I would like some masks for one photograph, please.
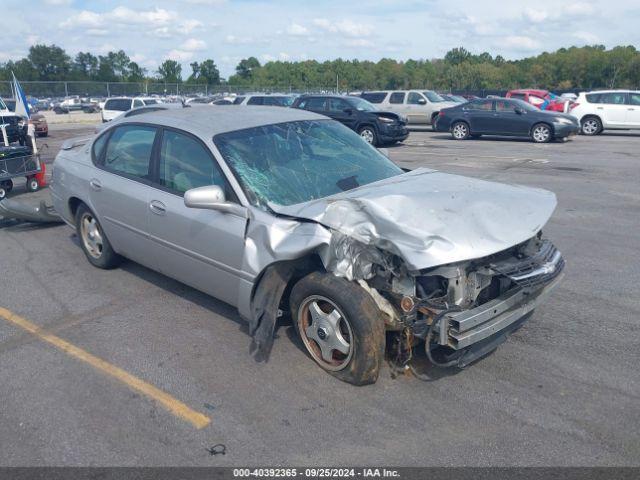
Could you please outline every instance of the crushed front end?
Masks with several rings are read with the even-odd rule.
[[[539,234],[528,241],[493,255],[473,260],[440,266],[401,277],[393,276],[385,289],[379,276],[368,281],[369,285],[382,294],[394,306],[397,316],[388,322],[388,328],[403,333],[399,337],[411,342],[409,348],[417,344],[418,339],[423,339],[427,355],[434,365],[463,367],[493,350],[507,338],[508,334],[517,329],[560,281],[565,263],[563,257],[553,244]]]

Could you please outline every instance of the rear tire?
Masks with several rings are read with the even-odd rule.
[[[0,201],[6,198],[7,192],[4,187],[0,187]]]
[[[355,283],[328,273],[314,272],[299,280],[293,288],[290,297],[290,303],[294,326],[308,353],[319,366],[336,378],[354,385],[373,384],[377,380],[384,357],[385,339],[385,324],[378,308],[370,295],[361,287]]]
[[[581,134],[589,136],[597,135],[601,133],[603,129],[601,120],[597,117],[593,116],[587,116],[581,120]]]
[[[538,143],[546,143],[550,142],[553,137],[553,133],[551,129],[548,125],[543,123],[539,123],[534,125],[531,130],[531,138],[533,142]]]
[[[76,228],[80,241],[81,247],[90,263],[96,267],[104,269],[111,269],[116,267],[122,262],[122,257],[115,252],[111,246],[100,224],[94,214],[85,204],[79,204],[76,214]]]
[[[456,140],[465,140],[469,138],[470,134],[469,125],[465,122],[455,122],[451,128],[451,133],[452,137]]]
[[[39,185],[38,180],[34,177],[27,177],[26,188],[28,192],[35,192],[39,189]]]

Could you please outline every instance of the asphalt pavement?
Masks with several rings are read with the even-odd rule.
[[[473,177],[545,188],[558,194],[558,208],[545,230],[567,260],[565,280],[530,320],[494,353],[462,371],[435,371],[419,361],[415,366],[424,376],[423,380],[409,374],[394,377],[386,365],[376,385],[356,388],[328,376],[307,357],[291,326],[280,325],[269,362],[257,364],[249,354],[250,339],[246,326],[232,307],[132,262],[110,272],[94,268],[85,260],[73,231],[68,226],[34,226],[0,219],[0,466],[67,465],[100,466],[245,465],[545,466],[640,465],[640,261],[640,135],[624,133],[575,138],[569,142],[540,145],[513,139],[483,139],[455,142],[446,134],[414,131],[403,144],[389,149],[390,158],[409,169],[423,166]],[[55,127],[45,140],[44,159],[50,161],[64,138],[93,132],[93,127]],[[48,196],[47,189],[27,195],[19,183],[11,196],[33,202]],[[213,455],[207,450],[218,443],[226,446],[226,455]]]

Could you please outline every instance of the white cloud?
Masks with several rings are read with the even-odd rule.
[[[216,6],[222,5],[226,3],[227,0],[186,0],[187,3],[199,5]]]
[[[549,13],[546,10],[538,8],[537,9],[531,8],[526,8],[524,11],[524,16],[530,21],[534,23],[539,23],[545,21],[549,17]]]
[[[573,38],[574,37],[580,40],[581,40],[587,44],[595,44],[600,42],[598,41],[600,41],[598,36],[590,32],[582,31],[578,31],[573,34]]]
[[[143,11],[138,11],[125,7],[120,6],[109,12],[100,13],[84,10],[60,23],[60,27],[65,28],[74,28],[81,27],[86,28],[118,25],[136,25],[159,26],[166,25],[175,20],[176,14],[165,9],[157,8],[153,10]]]
[[[191,60],[194,56],[194,52],[190,51],[187,51],[179,49],[171,49],[165,56],[166,59],[169,59],[179,61],[178,62]]]
[[[531,37],[519,35],[511,35],[513,36],[508,36],[502,39],[496,46],[502,46],[516,50],[521,51],[530,51],[538,49],[540,46],[539,42]]]
[[[85,34],[89,35],[90,36],[107,36],[109,32],[109,30],[105,29],[94,28],[90,28],[90,29],[85,30]]]
[[[74,1],[72,0],[44,0],[44,3],[48,5],[57,6],[66,6],[70,5]]]
[[[347,46],[354,47],[373,47],[374,43],[369,40],[360,38],[358,39],[349,39],[345,41],[345,45]]]
[[[251,37],[240,37],[233,35],[227,35],[224,40],[224,43],[232,45],[244,45],[253,43],[253,38]]]
[[[204,41],[192,38],[190,38],[183,43],[180,47],[181,50],[188,51],[198,51],[206,49],[206,44]]]
[[[287,26],[286,33],[293,36],[304,36],[309,35],[309,30],[305,27],[301,25],[296,23],[292,23],[288,27]]]
[[[368,36],[372,33],[373,29],[370,25],[363,24],[354,22],[348,19],[336,22],[331,21],[325,18],[317,18],[312,21],[314,25],[326,31],[333,33],[339,33],[346,36],[355,37],[359,37]]]
[[[593,5],[585,2],[574,2],[563,7],[562,10],[565,13],[569,15],[580,16],[586,16],[594,14],[595,12]]]
[[[189,20],[182,21],[179,25],[179,30],[183,33],[188,34],[195,30],[201,29],[204,25],[201,21],[193,19],[187,19]]]

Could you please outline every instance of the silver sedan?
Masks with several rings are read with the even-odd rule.
[[[264,358],[270,353],[275,325],[280,317],[290,317],[310,357],[330,374],[355,385],[375,382],[384,358],[387,339],[394,343],[394,359],[404,364],[419,345],[434,365],[462,367],[491,351],[525,320],[560,279],[565,260],[540,231],[556,207],[555,194],[542,190],[498,184],[423,169],[404,171],[342,124],[303,110],[262,107],[195,107],[153,111],[118,119],[91,138],[67,141],[55,160],[51,189],[55,209],[78,233],[85,256],[96,268],[115,268],[124,257],[172,277],[235,306],[250,325],[253,354]]]

